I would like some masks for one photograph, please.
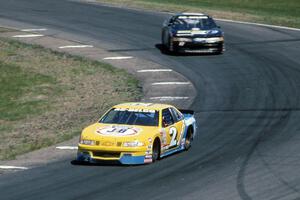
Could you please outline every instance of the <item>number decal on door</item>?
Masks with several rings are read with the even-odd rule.
[[[171,127],[169,130],[169,134],[170,132],[171,139],[170,143],[169,148],[173,147],[177,145],[177,139],[176,141],[177,135],[177,129],[175,127]]]

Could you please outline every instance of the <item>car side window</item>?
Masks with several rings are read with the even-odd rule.
[[[170,108],[173,114],[175,121],[176,122],[177,122],[183,119],[183,115],[176,110],[177,109],[171,108]]]
[[[169,126],[173,124],[174,124],[174,120],[172,115],[169,109],[170,108],[167,108],[162,110],[163,124],[161,124],[165,127]]]

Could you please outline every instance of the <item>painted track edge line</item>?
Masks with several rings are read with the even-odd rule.
[[[79,148],[76,146],[56,146],[56,149],[63,150],[76,150]]]
[[[0,169],[11,170],[16,169],[25,170],[30,169],[26,167],[14,166],[4,165],[0,165]]]

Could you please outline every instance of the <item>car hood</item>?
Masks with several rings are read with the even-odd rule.
[[[82,132],[81,139],[96,140],[111,139],[115,139],[119,141],[132,140],[138,140],[145,139],[150,134],[155,134],[159,129],[158,127],[144,126],[128,125],[106,124],[99,123],[95,123],[85,128]]]

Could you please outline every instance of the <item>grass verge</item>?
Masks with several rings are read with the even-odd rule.
[[[96,0],[99,2],[112,4],[129,7],[160,11],[181,12],[185,11],[196,12],[203,12],[211,15],[217,18],[223,18],[228,19],[262,23],[300,28],[300,1],[298,0],[245,0],[187,0],[183,1],[171,0]]]
[[[79,134],[83,127],[90,123],[96,121],[100,114],[114,104],[126,101],[134,101],[140,98],[141,94],[137,80],[122,70],[117,69],[107,64],[89,60],[84,58],[56,52],[39,46],[26,44],[5,38],[0,38],[0,147],[0,160],[14,159],[16,155],[21,154],[57,143],[71,138]],[[0,29],[0,32],[5,32],[5,29]]]

